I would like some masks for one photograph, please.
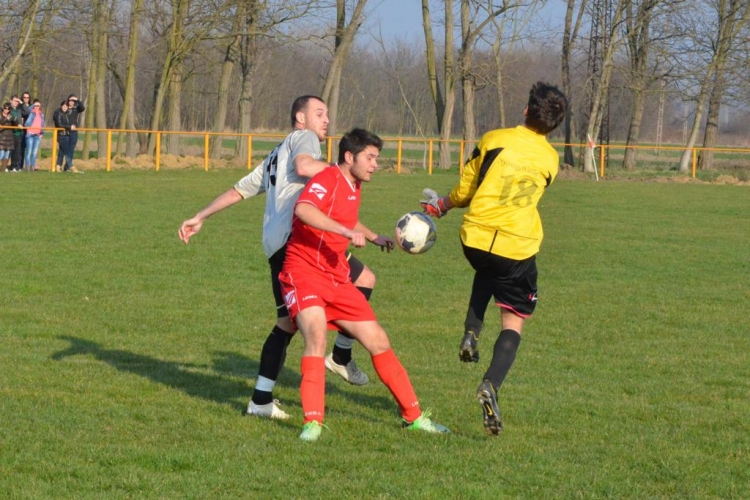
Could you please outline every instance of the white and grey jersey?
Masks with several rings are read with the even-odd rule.
[[[323,160],[319,140],[316,134],[309,130],[296,130],[290,134],[267,156],[263,162],[235,184],[234,188],[246,199],[266,192],[266,202],[264,215],[262,244],[266,256],[270,257],[285,245],[290,236],[294,206],[303,188],[309,179],[297,174],[293,161],[300,154],[310,155],[317,160]]]

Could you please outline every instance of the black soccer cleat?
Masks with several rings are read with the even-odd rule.
[[[483,421],[486,432],[493,436],[499,435],[502,430],[502,418],[498,406],[496,392],[489,381],[485,379],[479,386],[477,392],[477,399],[482,407],[484,421]]]
[[[459,356],[460,362],[478,362],[479,358],[479,355],[477,347],[478,335],[471,331],[465,333],[460,346]]]

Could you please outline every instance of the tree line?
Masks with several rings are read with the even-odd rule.
[[[289,103],[300,94],[318,94],[329,104],[332,136],[356,124],[384,134],[474,140],[486,130],[519,123],[529,85],[538,79],[559,85],[570,99],[570,112],[555,138],[570,145],[584,142],[669,143],[686,146],[679,169],[687,171],[693,146],[747,145],[750,92],[750,3],[745,0],[556,0],[503,0],[421,0],[421,33],[385,40],[374,20],[388,17],[377,0],[7,0],[0,18],[0,85],[6,97],[26,91],[46,102],[49,115],[61,98],[75,92],[86,101],[85,128],[121,128],[144,133],[119,134],[115,154],[133,155],[155,150],[155,130],[203,130],[245,133],[289,128]],[[591,171],[594,161],[590,150],[567,146],[564,162]],[[97,134],[98,145],[83,137],[84,156],[93,148],[106,152],[105,134]],[[637,149],[626,149],[622,168],[636,168]],[[699,168],[712,169],[713,155],[708,150],[700,153]],[[451,166],[447,142],[441,142],[440,167]],[[248,144],[237,140],[237,156],[245,157]],[[168,134],[162,147],[169,153],[176,147]]]

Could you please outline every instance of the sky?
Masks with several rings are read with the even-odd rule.
[[[417,40],[423,43],[421,3],[419,0],[370,0],[371,8],[375,8],[364,28],[376,35],[381,31],[386,42],[396,39],[400,39],[408,41]]]
[[[362,28],[362,32],[369,32],[371,36],[376,36],[381,31],[386,42],[398,39],[424,44],[422,23],[421,0],[369,0],[368,9],[371,13],[366,23]],[[564,16],[566,4],[564,0],[549,0],[543,10],[544,16],[554,18],[557,24],[561,23]],[[437,37],[442,28],[433,22],[433,31]],[[434,16],[438,11],[433,11]]]

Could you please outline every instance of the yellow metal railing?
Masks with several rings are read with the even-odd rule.
[[[112,169],[113,150],[112,146],[113,134],[154,134],[155,149],[153,154],[155,171],[160,171],[162,162],[162,139],[164,135],[172,135],[202,137],[202,152],[203,170],[208,171],[211,163],[210,152],[211,138],[231,137],[245,140],[247,144],[247,155],[243,162],[248,170],[254,168],[253,157],[253,139],[283,139],[286,134],[273,134],[261,133],[241,134],[229,132],[152,131],[146,130],[78,128],[79,136],[89,132],[106,134],[106,145],[105,168],[109,173]],[[458,172],[462,172],[467,146],[473,146],[478,141],[448,140],[425,138],[383,137],[385,143],[395,143],[395,170],[398,174],[403,172],[406,156],[404,151],[419,149],[414,145],[422,145],[422,152],[426,147],[426,159],[423,163],[423,167],[429,174],[433,173],[434,149],[447,142],[453,155],[458,148]],[[684,146],[667,146],[645,145],[630,146],[609,144],[593,146],[598,150],[598,163],[596,167],[601,177],[605,177],[607,157],[629,149],[656,151],[657,158],[661,152],[678,152],[686,150]],[[750,148],[712,148],[692,147],[691,152],[691,177],[696,178],[699,151],[706,151],[743,155],[742,162],[750,167]],[[58,155],[57,138],[59,129],[46,126],[43,130],[51,132],[50,172],[55,172]],[[324,147],[328,161],[333,161],[334,143],[341,137],[327,137]],[[680,163],[677,156],[659,159],[663,163]],[[579,152],[590,146],[586,144],[569,144]],[[553,146],[560,150],[567,145],[553,142]],[[390,147],[390,157],[394,156]],[[5,126],[0,128],[19,128]]]

